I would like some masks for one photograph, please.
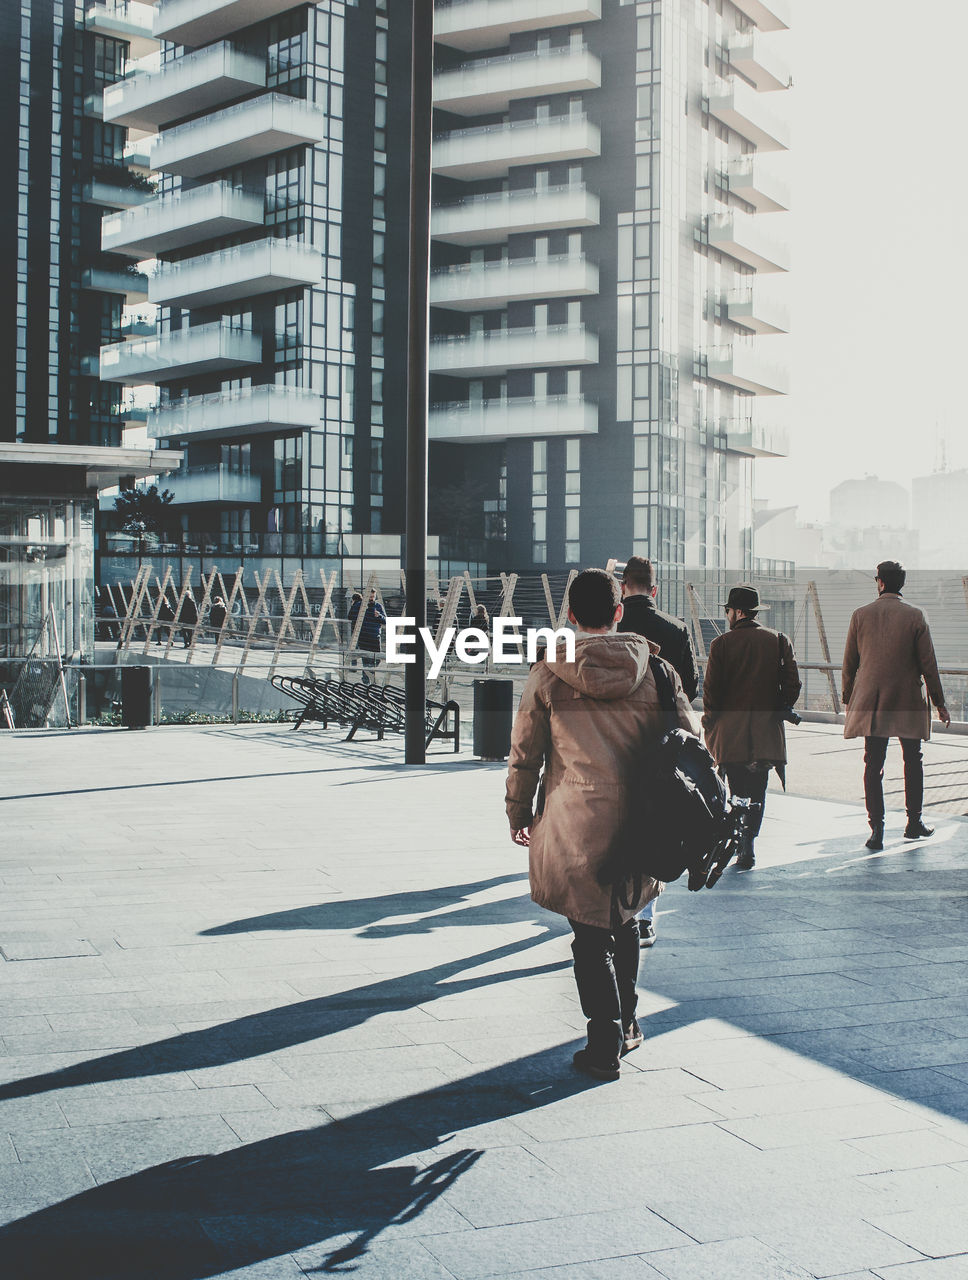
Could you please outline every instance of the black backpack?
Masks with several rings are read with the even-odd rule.
[[[640,789],[633,802],[625,835],[621,868],[613,863],[610,869],[632,882],[633,895],[625,904],[627,908],[636,899],[642,876],[670,883],[688,872],[690,890],[712,887],[742,843],[743,807],[731,807],[726,786],[712,758],[697,736],[680,727],[673,686],[663,663],[653,654],[649,661],[666,724],[666,732],[659,742],[648,749]]]

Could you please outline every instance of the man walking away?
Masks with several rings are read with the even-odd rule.
[[[898,562],[884,561],[876,569],[877,600],[853,612],[849,625],[842,670],[842,697],[846,710],[844,738],[865,737],[864,792],[871,834],[865,846],[872,851],[883,850],[884,823],[883,772],[889,738],[897,736],[902,746],[907,821],[903,837],[913,840],[934,834],[922,821],[923,777],[921,742],[930,738],[930,708],[924,697],[922,680],[944,726],[950,723],[929,628],[923,612],[900,598],[907,574]]]
[[[648,831],[632,827],[630,813],[639,788],[646,748],[664,735],[665,723],[648,657],[659,648],[636,634],[618,634],[615,627],[622,615],[618,584],[612,575],[596,568],[579,573],[569,588],[569,621],[578,628],[574,662],[539,660],[532,668],[514,721],[505,804],[514,843],[529,847],[530,894],[536,903],[567,918],[573,930],[574,972],[582,1009],[587,1021],[587,1044],[573,1056],[576,1068],[600,1080],[618,1079],[620,1056],[638,1047],[644,1038],[635,1018],[639,944],[635,915],[662,887],[649,877],[616,885],[599,882],[609,862],[627,839],[648,840]],[[679,724],[695,733],[695,719],[674,670],[667,670],[675,689]]]
[[[370,683],[366,668],[374,668],[378,665],[381,648],[381,628],[386,625],[386,614],[381,604],[377,601],[375,591],[371,591],[365,610],[356,646],[362,653],[362,683]],[[348,614],[349,620],[354,627],[362,604],[362,596],[355,592]]]
[[[687,627],[680,619],[658,610],[656,605],[657,585],[654,567],[650,559],[634,555],[625,563],[621,583],[623,616],[618,626],[619,632],[634,632],[658,644],[660,657],[674,667],[680,678],[685,695],[691,701],[697,696],[698,678],[694,654]],[[646,907],[639,918],[640,945],[647,948],[653,946],[656,940],[653,899]]]
[[[756,587],[745,585],[731,587],[725,607],[729,630],[712,641],[703,686],[703,723],[706,745],[727,780],[732,794],[750,799],[750,815],[746,843],[735,865],[747,871],[755,865],[754,841],[761,827],[770,770],[775,769],[783,783],[786,759],[784,713],[799,698],[801,683],[792,644],[784,634],[764,627],[755,619],[761,607]]]

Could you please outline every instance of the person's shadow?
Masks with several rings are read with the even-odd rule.
[[[0,1228],[0,1270],[12,1280],[46,1280],[63,1275],[75,1280],[198,1280],[322,1243],[321,1256],[312,1260],[318,1272],[350,1271],[385,1227],[413,1220],[425,1212],[482,1156],[479,1150],[450,1151],[430,1165],[399,1163],[412,1153],[432,1148],[454,1131],[518,1115],[596,1086],[567,1070],[568,1046],[538,1053],[421,1094],[374,1107],[351,1118],[277,1136],[216,1155],[193,1154],[92,1189]]]

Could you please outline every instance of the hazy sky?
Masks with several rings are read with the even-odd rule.
[[[776,398],[763,398],[758,406],[763,422],[773,413],[791,424],[791,459],[757,463],[756,493],[774,505],[800,505],[802,519],[826,519],[828,491],[842,479],[870,474],[903,482],[937,468],[940,436],[946,440],[949,467],[968,467],[965,386],[968,363],[968,149],[965,145],[966,80],[964,66],[968,41],[968,3],[954,0],[796,0],[793,31],[770,38],[793,66],[794,84],[789,103],[794,124],[793,147],[789,159],[794,209],[786,216],[795,255],[788,285],[793,308],[792,337],[760,339],[764,356],[774,341],[788,347],[794,393],[778,411]]]

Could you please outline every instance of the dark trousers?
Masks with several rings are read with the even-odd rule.
[[[865,760],[864,782],[865,800],[870,823],[879,825],[884,822],[883,774],[889,738],[869,736],[865,738]],[[915,822],[921,818],[923,802],[923,778],[922,745],[920,739],[901,738],[904,772],[905,804],[908,821]]]
[[[640,954],[640,944],[637,922],[634,918],[612,931],[568,920],[576,936],[572,944],[575,977],[582,1010],[587,1020],[587,1042],[591,1055],[596,1061],[607,1062],[618,1058],[624,1042],[624,1032],[634,1017],[637,1002],[636,985]]]
[[[762,822],[769,777],[769,770],[755,770],[746,765],[726,763],[723,768],[731,793],[737,796],[748,798],[751,804],[749,832],[751,839],[755,839],[759,833]]]

